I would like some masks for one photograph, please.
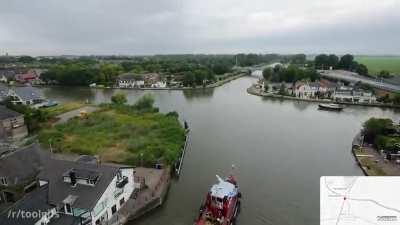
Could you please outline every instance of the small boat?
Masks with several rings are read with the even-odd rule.
[[[334,104],[333,103],[329,104],[321,104],[317,105],[319,106],[319,109],[324,110],[336,111],[340,111],[344,109],[344,107],[338,104]]]
[[[206,197],[206,201],[200,208],[199,216],[195,221],[194,225],[230,225],[234,224],[239,212],[240,206],[240,202],[241,194],[238,187],[237,182],[234,176],[230,175],[227,179],[223,180],[217,174],[218,183],[212,186]]]

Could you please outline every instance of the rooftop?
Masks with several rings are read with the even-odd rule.
[[[28,218],[28,217],[17,216],[16,214],[23,211],[28,212],[45,212],[49,211],[52,207],[47,202],[48,189],[47,185],[39,188],[30,193],[26,194],[23,198],[16,203],[8,210],[1,214],[0,215],[0,220],[2,225],[31,225],[36,223],[41,217],[33,217]]]
[[[0,120],[4,120],[5,119],[17,117],[23,115],[19,113],[10,109],[9,109],[6,107],[2,105],[0,105]]]
[[[30,86],[26,86],[22,87],[16,87],[12,90],[23,100],[26,101],[38,99],[42,99],[44,98],[43,96],[38,89],[34,88]]]
[[[0,159],[0,177],[6,177],[9,185],[16,185],[23,184],[26,182],[30,182],[40,171],[45,165],[44,164],[48,161],[46,152],[41,151],[38,145],[34,144],[15,151],[1,158]]]
[[[49,181],[49,203],[54,204],[58,204],[62,202],[70,196],[76,196],[73,207],[84,209],[92,209],[113,179],[116,175],[120,167],[103,164],[100,165],[96,164],[91,164],[79,162],[60,160],[52,159],[47,163],[47,167],[39,174],[39,179]],[[72,169],[77,172],[77,176],[90,177],[101,174],[101,177],[94,186],[84,185],[77,184],[74,188],[68,183],[64,182],[63,175]]]

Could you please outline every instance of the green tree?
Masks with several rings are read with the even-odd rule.
[[[133,105],[138,109],[141,110],[147,110],[152,109],[155,101],[153,95],[152,95],[148,93],[144,95]]]
[[[339,68],[347,70],[351,70],[354,65],[354,59],[353,55],[347,54],[345,55],[343,55],[340,59],[339,64]]]
[[[367,76],[368,74],[368,70],[367,66],[366,66],[363,64],[358,64],[357,69],[356,67],[356,72],[361,75]]]
[[[123,69],[120,65],[116,64],[106,63],[100,65],[100,76],[105,80],[100,80],[103,82],[109,83],[114,82],[118,74],[120,74],[123,70]]]
[[[31,63],[35,61],[36,59],[30,56],[23,56],[19,57],[18,61],[22,63]]]
[[[384,135],[388,134],[391,129],[392,131],[393,125],[393,121],[390,119],[380,118],[376,118],[372,117],[364,123],[363,127],[363,131],[366,142],[367,141],[371,143],[375,143],[375,140],[378,135]]]
[[[113,103],[118,105],[122,105],[126,103],[127,102],[127,98],[125,94],[123,93],[117,93],[111,97],[112,104]]]
[[[331,68],[336,69],[339,63],[339,57],[333,54],[330,54],[328,57],[327,62],[328,66],[333,67]]]
[[[264,69],[262,73],[264,80],[270,80],[272,76],[273,71],[272,70],[270,67],[268,67]]]
[[[183,83],[184,86],[195,86],[195,74],[194,76],[193,72],[189,71],[191,72],[187,72],[184,74]]]
[[[397,105],[400,105],[400,93],[397,93],[393,96],[392,101],[393,103]]]
[[[386,78],[387,79],[393,77],[390,73],[390,72],[386,70],[383,70],[379,72],[378,77],[381,78]]]
[[[325,54],[321,54],[316,56],[314,61],[315,63],[315,68],[318,69],[328,69],[329,65],[329,57]]]

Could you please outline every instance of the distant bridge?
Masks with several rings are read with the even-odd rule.
[[[400,92],[400,86],[398,85],[392,84],[374,79],[368,78],[360,75],[356,73],[342,70],[318,70],[322,77],[332,78],[334,79],[346,81],[351,82],[359,82],[367,84],[372,86],[372,87],[387,91],[394,92]]]

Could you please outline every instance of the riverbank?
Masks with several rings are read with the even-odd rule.
[[[247,89],[247,93],[258,96],[273,98],[290,100],[301,101],[309,102],[324,103],[336,103],[344,105],[348,105],[365,106],[370,107],[391,108],[400,108],[400,105],[387,104],[381,103],[365,103],[345,102],[339,102],[339,103],[335,101],[327,99],[311,99],[301,98],[289,96],[281,95],[270,93],[266,93],[259,88],[255,87],[255,85],[253,85]]]
[[[362,138],[363,138],[359,132],[354,138],[352,144],[352,153],[357,163],[363,172],[367,176],[400,176],[400,166],[392,161],[387,160],[374,148],[371,146],[363,144]]]
[[[225,79],[214,82],[216,83],[209,84],[205,86],[187,87],[177,87],[157,88],[131,88],[115,87],[109,87],[101,86],[89,87],[92,89],[111,89],[132,90],[153,90],[157,91],[166,90],[189,90],[206,89],[215,88],[223,85],[237,79],[249,75],[245,73],[240,74],[226,77]],[[50,87],[63,86],[61,85],[33,85],[31,86],[38,87]]]

